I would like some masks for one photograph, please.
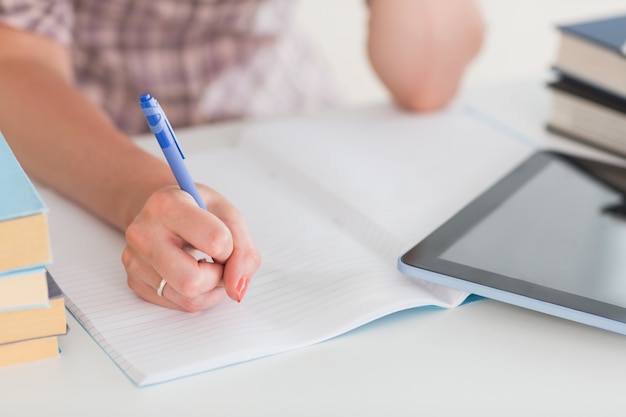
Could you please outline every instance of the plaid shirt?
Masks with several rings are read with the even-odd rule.
[[[120,129],[130,134],[147,131],[147,126],[139,108],[138,97],[148,91],[159,100],[173,126],[184,126],[234,118],[283,114],[332,104],[336,99],[320,65],[314,58],[311,49],[291,26],[290,17],[293,0],[0,0],[0,22],[48,36],[70,47],[72,52],[76,83],[83,92],[107,112]]]

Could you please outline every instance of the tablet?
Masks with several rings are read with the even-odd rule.
[[[626,335],[626,168],[552,151],[538,151],[397,260],[399,270],[407,275],[516,305]]]

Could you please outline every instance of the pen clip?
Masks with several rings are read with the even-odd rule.
[[[165,124],[170,133],[170,136],[176,147],[182,159],[185,159],[185,156],[179,144],[171,126],[168,119],[166,118],[164,114],[162,116],[164,119]]]

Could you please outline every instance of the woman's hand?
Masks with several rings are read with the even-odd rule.
[[[250,279],[260,266],[261,258],[253,243],[242,215],[222,196],[208,187],[199,184],[198,188],[207,206],[207,210],[200,209],[190,195],[175,186],[163,188],[152,194],[125,232],[127,244],[122,255],[122,261],[126,269],[129,287],[145,300],[167,307],[193,312],[209,308],[217,304],[227,296],[240,303],[246,291]],[[198,251],[209,256],[213,260],[197,259]],[[166,283],[160,296],[157,292],[163,279]]]

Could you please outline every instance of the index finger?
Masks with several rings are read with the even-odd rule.
[[[216,262],[223,263],[230,257],[233,251],[233,237],[231,232],[227,225],[216,215],[199,207],[190,195],[185,192],[187,202],[177,207],[176,215],[172,216],[166,216],[162,221],[165,227],[179,237],[183,242],[209,256]]]
[[[224,266],[224,273],[223,277],[225,289],[230,298],[240,302],[245,294],[250,280],[257,271],[260,266],[262,261],[261,256],[254,243],[249,231],[244,216],[225,200],[211,205],[210,209],[221,219],[231,232],[233,243],[233,250],[231,255],[226,262]]]

